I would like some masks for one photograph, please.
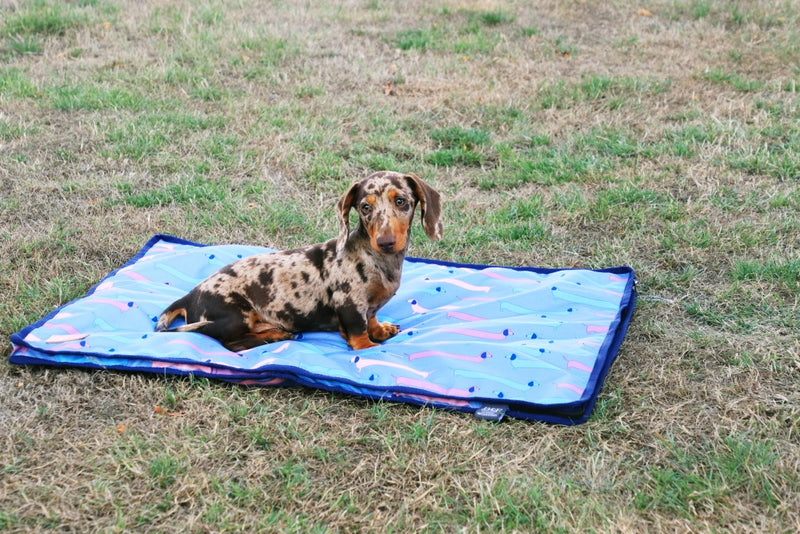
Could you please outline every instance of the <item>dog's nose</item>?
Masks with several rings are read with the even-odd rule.
[[[388,253],[393,252],[396,241],[394,235],[390,234],[385,236],[379,236],[376,241],[379,248],[384,252]]]

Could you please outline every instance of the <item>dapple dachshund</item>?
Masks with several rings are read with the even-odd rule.
[[[338,202],[339,236],[325,242],[287,251],[260,254],[235,261],[201,282],[185,296],[172,303],[159,317],[155,331],[199,332],[216,339],[231,351],[242,351],[262,344],[291,339],[303,331],[338,331],[353,350],[373,347],[398,333],[398,325],[377,321],[376,313],[394,295],[400,284],[402,266],[407,250],[415,208],[420,208],[423,229],[431,240],[439,240],[442,234],[440,195],[415,175],[381,171],[352,184]],[[358,212],[358,224],[350,231],[350,209]],[[168,330],[171,323],[181,315],[187,324]]]

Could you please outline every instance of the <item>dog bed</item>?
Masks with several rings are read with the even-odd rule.
[[[420,404],[471,412],[482,418],[498,420],[504,415],[564,424],[586,422],[627,329],[635,304],[634,273],[628,266],[599,270],[516,268],[458,264],[408,257],[404,264],[400,289],[388,304],[378,312],[378,319],[400,324],[400,333],[377,347],[356,351],[350,350],[337,332],[306,332],[293,341],[278,342],[236,353],[228,351],[214,339],[195,333],[154,332],[159,312],[210,274],[238,258],[271,250],[262,247],[238,245],[207,246],[165,235],[156,235],[126,264],[104,278],[84,296],[57,309],[39,321],[12,335],[11,363],[203,376],[248,385],[303,385],[379,399]]]

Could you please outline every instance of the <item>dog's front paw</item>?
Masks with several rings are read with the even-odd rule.
[[[376,320],[370,323],[369,336],[373,341],[382,342],[396,335],[399,331],[398,325],[387,322],[379,322]]]

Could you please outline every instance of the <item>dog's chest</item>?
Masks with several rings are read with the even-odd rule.
[[[377,278],[373,280],[365,286],[365,299],[371,309],[376,309],[381,307],[393,297],[399,286],[399,281],[396,283],[375,277]]]
[[[387,271],[379,266],[373,266],[373,269],[368,269],[369,275],[367,280],[362,286],[363,291],[362,296],[363,301],[368,305],[369,310],[373,313],[384,305],[394,296],[400,285],[400,281],[401,267]]]

